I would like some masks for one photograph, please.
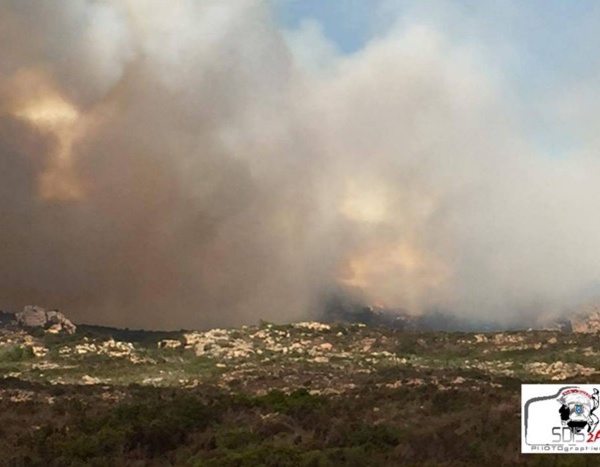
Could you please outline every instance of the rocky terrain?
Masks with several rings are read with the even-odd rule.
[[[21,314],[0,316],[0,459],[3,465],[395,465],[428,462],[451,465],[491,463],[542,462],[535,456],[521,457],[519,453],[519,399],[521,382],[597,382],[600,371],[600,337],[595,334],[596,314],[573,324],[573,332],[546,330],[478,333],[421,331],[369,326],[363,323],[330,323],[308,322],[280,325],[269,323],[235,329],[215,329],[204,331],[148,332],[73,325],[63,314],[29,306]]]

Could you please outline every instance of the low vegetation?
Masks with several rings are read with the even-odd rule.
[[[202,332],[152,333],[89,328],[67,335],[3,329],[0,339],[0,464],[14,466],[130,466],[141,465],[240,466],[266,466],[506,465],[520,463],[535,465],[583,465],[592,460],[585,456],[520,456],[520,383],[525,382],[595,382],[600,368],[600,340],[596,336],[545,331],[477,334],[471,333],[413,332],[356,325],[325,325],[313,322],[282,326],[264,323],[257,327]]]

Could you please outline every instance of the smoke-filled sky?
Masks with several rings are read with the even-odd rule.
[[[447,1],[359,0],[331,2],[312,0],[143,0],[0,0],[0,309],[18,309],[29,303],[60,309],[77,322],[164,329],[238,325],[264,319],[282,322],[314,316],[324,292],[339,285],[360,292],[370,302],[412,311],[448,310],[464,318],[518,322],[560,312],[595,295],[600,280],[600,143],[596,127],[600,111],[599,5],[593,1]]]

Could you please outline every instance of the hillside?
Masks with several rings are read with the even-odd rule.
[[[548,331],[481,333],[413,331],[353,324],[329,324],[310,322],[286,325],[264,324],[236,329],[162,333],[79,326],[73,334],[24,328],[5,323],[0,333],[0,459],[4,465],[354,465],[393,465],[429,462],[450,465],[474,465],[540,461],[535,456],[520,457],[519,395],[521,382],[573,381],[579,383],[597,381],[600,364],[600,341],[595,334]]]

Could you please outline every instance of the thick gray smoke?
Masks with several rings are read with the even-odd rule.
[[[33,0],[0,0],[0,307],[14,309],[33,302],[62,309],[76,321],[160,328],[197,327],[251,323],[260,318],[281,321],[305,318],[315,311],[322,291],[338,283],[360,289],[371,301],[418,312],[434,308],[454,311],[465,317],[503,317],[507,322],[552,312],[574,303],[600,276],[599,248],[600,222],[595,220],[598,162],[584,153],[558,162],[536,153],[521,130],[521,118],[469,50],[449,45],[437,31],[420,25],[395,29],[351,56],[340,57],[311,24],[285,36],[275,25],[268,4],[260,1],[62,0],[58,3]]]

